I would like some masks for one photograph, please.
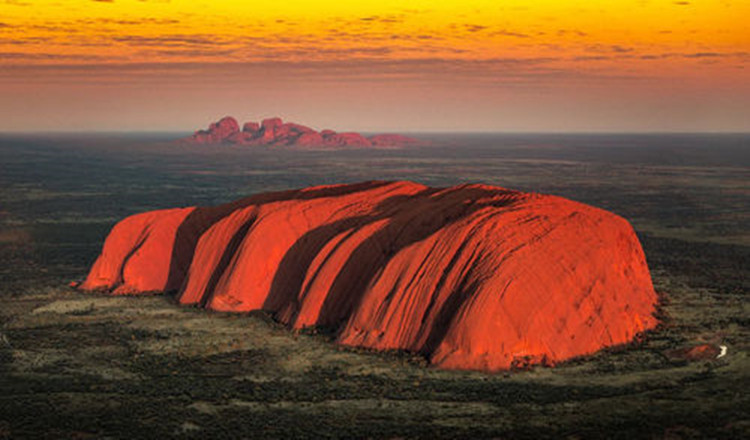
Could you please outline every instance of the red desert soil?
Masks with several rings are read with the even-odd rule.
[[[383,134],[366,137],[358,133],[340,133],[330,130],[323,130],[319,132],[306,126],[294,123],[285,123],[278,117],[266,119],[259,124],[255,122],[246,122],[241,129],[236,119],[228,116],[216,122],[211,124],[207,130],[198,130],[192,135],[180,141],[195,144],[227,144],[275,146],[311,146],[334,147],[403,147],[423,144],[426,143],[417,139],[397,134]]]
[[[640,243],[629,223],[615,214],[556,196],[525,193],[482,185],[464,185],[448,188],[431,188],[411,182],[367,182],[261,194],[220,206],[161,210],[134,215],[119,222],[107,237],[102,251],[81,288],[123,294],[176,291],[177,301],[219,311],[238,312],[263,309],[293,329],[318,326],[336,329],[336,343],[382,350],[398,349],[424,354],[436,367],[493,371],[538,364],[550,365],[609,346],[628,343],[639,333],[654,327],[657,298]]]

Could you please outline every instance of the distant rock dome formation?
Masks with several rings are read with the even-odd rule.
[[[207,130],[196,131],[192,136],[182,139],[181,142],[197,144],[233,144],[253,146],[294,146],[317,147],[401,147],[422,145],[426,142],[417,139],[397,134],[383,134],[366,137],[358,133],[350,132],[340,133],[330,130],[323,130],[319,132],[306,126],[294,123],[284,123],[281,118],[276,117],[263,120],[260,124],[256,122],[246,122],[241,129],[235,118],[227,116],[216,122],[211,124]]]
[[[495,371],[538,364],[549,365],[633,340],[639,333],[654,327],[657,298],[642,249],[630,223],[615,214],[559,197],[513,191],[497,187],[472,184],[433,189],[416,183],[376,181],[261,194],[220,206],[167,209],[132,215],[114,226],[81,289],[104,290],[116,295],[175,291],[178,302],[226,312],[269,311],[279,321],[295,329],[317,326],[335,329],[336,343],[380,350],[397,349],[423,354],[435,367]]]

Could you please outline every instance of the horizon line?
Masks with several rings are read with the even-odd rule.
[[[710,130],[690,131],[668,130],[615,130],[597,129],[589,130],[585,129],[579,130],[463,130],[412,130],[384,129],[382,130],[350,130],[338,132],[348,132],[355,131],[362,134],[383,134],[387,133],[402,134],[419,134],[426,135],[477,134],[500,135],[529,134],[572,135],[579,134],[638,135],[703,135],[707,134],[750,135],[750,129],[745,131],[739,130]],[[183,134],[188,135],[192,134],[197,130],[156,130],[142,129],[122,130],[118,129],[110,130],[97,130],[41,130],[37,131],[23,130],[0,130],[0,135],[68,135],[85,134],[100,135],[111,134],[116,135],[139,134]]]

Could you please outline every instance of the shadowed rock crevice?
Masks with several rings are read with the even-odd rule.
[[[557,197],[523,193],[485,185],[465,185],[440,189],[407,182],[364,182],[258,195],[216,207],[157,211],[129,217],[114,227],[82,289],[109,289],[115,294],[179,290],[177,301],[216,310],[242,312],[265,309],[291,328],[324,326],[334,330],[338,344],[383,349],[398,349],[421,353],[439,367],[494,371],[541,362],[548,364],[595,352],[603,347],[626,343],[658,323],[653,315],[657,301],[641,246],[627,221],[611,213]]]
[[[198,207],[191,212],[180,225],[175,234],[175,240],[170,261],[168,279],[166,285],[162,290],[173,293],[182,287],[193,258],[195,249],[199,239],[209,228],[229,215],[238,210],[251,206],[291,200],[307,200],[320,197],[336,197],[372,189],[386,185],[387,182],[377,181],[368,181],[350,185],[335,185],[313,188],[305,190],[290,190],[256,195],[214,207]]]
[[[341,269],[338,276],[325,300],[317,324],[330,327],[335,326],[348,319],[353,308],[357,306],[368,285],[376,274],[380,273],[391,257],[407,247],[428,237],[446,226],[483,208],[482,198],[488,195],[485,190],[466,187],[447,191],[429,190],[419,194],[415,197],[402,198],[398,211],[389,210],[386,204],[381,204],[376,210],[376,217],[390,219],[386,226],[376,232],[366,240],[352,253],[351,257]],[[466,200],[481,202],[464,204]]]
[[[220,279],[224,274],[242,241],[255,220],[255,217],[253,217],[239,228],[229,242],[225,249],[219,262],[212,272],[211,277],[202,293],[198,302],[202,307],[206,307],[209,302],[217,284]],[[177,301],[182,302],[182,297],[180,294]]]
[[[464,278],[457,288],[442,305],[436,315],[433,325],[426,329],[428,333],[423,346],[418,350],[423,354],[428,357],[437,350],[451,326],[457,310],[460,310],[465,301],[469,298],[476,292],[478,285],[476,281],[470,282]]]

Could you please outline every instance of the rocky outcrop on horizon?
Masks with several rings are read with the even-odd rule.
[[[336,343],[380,350],[404,350],[424,355],[434,365],[443,368],[495,371],[538,364],[550,365],[611,346],[627,343],[658,323],[654,315],[657,299],[642,248],[629,222],[612,213],[555,196],[525,193],[484,185],[463,185],[447,188],[430,188],[414,182],[373,182],[326,186],[257,195],[216,207],[188,207],[147,212],[125,218],[113,228],[81,289],[106,291],[115,295],[174,291],[178,302],[226,312],[268,311],[290,328],[324,327],[335,331]]]
[[[402,147],[420,145],[426,142],[417,139],[397,134],[383,134],[366,137],[358,133],[350,132],[338,133],[331,130],[323,130],[319,132],[309,127],[294,123],[284,123],[281,118],[276,117],[265,119],[260,123],[254,122],[246,122],[240,130],[239,124],[235,118],[227,116],[216,122],[211,124],[207,130],[196,131],[192,136],[182,139],[183,142],[197,144],[232,144],[254,146],[294,146],[317,147]]]

